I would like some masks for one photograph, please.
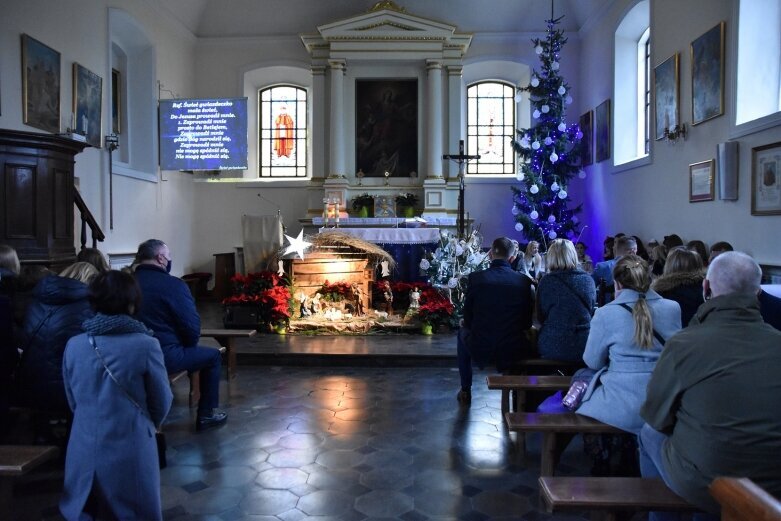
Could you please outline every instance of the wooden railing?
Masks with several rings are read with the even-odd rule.
[[[97,249],[97,241],[105,241],[105,235],[98,224],[79,192],[77,188],[74,187],[74,202],[81,215],[81,230],[80,239],[81,249],[85,248],[87,240],[87,228],[89,225],[92,239],[92,247]]]

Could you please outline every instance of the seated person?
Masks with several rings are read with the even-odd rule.
[[[587,246],[584,242],[580,241],[575,246],[577,252],[578,258],[578,268],[590,274],[593,272],[594,267],[592,259],[586,252],[587,250]]]
[[[703,261],[697,252],[678,246],[668,254],[662,276],[655,279],[651,287],[663,297],[678,302],[681,309],[681,323],[683,327],[687,326],[699,307],[704,301],[702,293],[702,282],[704,278]]]
[[[781,332],[781,298],[775,296],[766,291],[762,290],[758,297],[760,308],[760,312],[764,321],[772,326]]]
[[[733,246],[729,243],[725,241],[718,241],[711,246],[709,256],[707,263],[709,264],[720,254],[725,252],[734,250]]]
[[[544,269],[542,256],[539,253],[539,243],[536,241],[531,241],[527,244],[523,259],[524,265],[529,276],[536,280],[540,278]]]
[[[458,334],[457,351],[461,388],[456,399],[464,405],[471,403],[472,363],[481,368],[494,363],[499,371],[508,370],[530,349],[524,331],[531,327],[533,306],[532,287],[531,279],[513,270],[508,261],[514,254],[512,242],[506,238],[499,238],[493,241],[490,252],[491,262],[489,269],[469,274],[464,306],[463,324]]]
[[[778,398],[781,393],[781,332],[764,323],[760,314],[757,296],[760,290],[761,269],[752,258],[741,252],[727,252],[716,257],[709,267],[703,285],[707,301],[699,308],[690,325],[669,339],[658,361],[648,385],[646,400],[639,413],[646,422],[639,436],[641,473],[645,477],[661,477],[670,488],[684,499],[709,512],[718,513],[720,508],[707,490],[714,478],[721,476],[745,476],[776,497],[781,496],[781,467],[778,454],[781,447],[781,417]],[[652,514],[651,520],[676,519],[662,512]]]
[[[150,239],[139,245],[136,261],[135,275],[143,296],[137,318],[153,331],[161,346],[168,373],[176,373],[185,370],[189,372],[200,370],[200,398],[195,426],[198,431],[224,424],[228,414],[216,410],[219,404],[219,384],[221,361],[220,352],[216,349],[197,345],[200,335],[201,323],[191,292],[184,281],[170,275],[172,261],[169,248],[162,240]]]
[[[613,258],[602,262],[597,263],[592,274],[592,277],[599,292],[598,297],[599,304],[602,305],[612,300],[613,286],[613,269],[618,259],[624,255],[637,253],[637,244],[634,238],[623,235],[615,240],[613,254]]]
[[[85,247],[81,249],[77,256],[78,261],[90,263],[101,273],[109,270],[110,268],[103,254],[98,249]]]
[[[622,472],[637,468],[635,437],[644,423],[639,414],[640,408],[645,399],[645,388],[666,340],[681,328],[680,309],[675,302],[663,298],[651,289],[647,265],[639,256],[625,255],[614,266],[615,299],[595,312],[583,357],[588,367],[598,372],[591,380],[577,413],[594,418],[633,435],[619,444],[612,440],[608,444],[605,437],[586,437],[588,451],[594,458],[593,474],[609,475],[611,452],[614,447],[625,448],[622,458]]]
[[[538,338],[538,352],[542,358],[572,362],[581,362],[589,333],[591,317],[595,306],[595,289],[594,282],[588,274],[577,268],[577,254],[572,242],[567,239],[556,239],[550,245],[546,256],[548,273],[540,280],[537,296],[537,316],[541,326]]]

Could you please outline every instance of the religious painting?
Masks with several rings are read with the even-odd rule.
[[[395,208],[395,200],[394,196],[387,196],[383,195],[374,197],[374,218],[391,218],[396,217]]]
[[[655,116],[655,137],[657,141],[665,137],[667,131],[679,125],[679,53],[677,53],[654,68]]]
[[[610,99],[607,99],[598,106],[595,111],[595,143],[596,151],[595,158],[597,163],[609,159],[611,155],[610,115]]]
[[[689,165],[689,175],[690,179],[689,186],[689,202],[711,201],[714,200],[715,188],[715,160],[711,159]]]
[[[102,78],[74,61],[73,68],[73,105],[72,109],[75,119],[73,130],[85,136],[88,144],[97,148],[101,148],[102,124]]]
[[[781,142],[752,148],[752,164],[751,215],[781,215]]]
[[[373,79],[371,80],[356,80],[356,171],[362,171],[366,177],[408,177],[417,170],[418,148],[418,79],[399,80]]]
[[[581,158],[581,166],[587,166],[593,164],[593,111],[590,110],[579,117],[579,128],[582,133],[582,136],[580,144]]]
[[[691,58],[692,94],[692,124],[695,125],[723,114],[724,110],[724,34],[725,22],[720,23],[692,42],[690,48]]]
[[[23,115],[23,122],[28,125],[52,133],[58,133],[60,129],[60,53],[26,34],[21,35]]]
[[[121,128],[121,72],[112,68],[111,83],[111,113],[112,125],[111,132],[115,134],[121,134]]]

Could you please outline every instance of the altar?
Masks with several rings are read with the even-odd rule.
[[[410,282],[425,282],[426,278],[421,276],[419,267],[421,259],[437,248],[440,242],[440,229],[424,227],[420,228],[359,228],[321,228],[318,233],[325,234],[332,232],[337,232],[347,234],[379,246],[389,253],[396,262],[396,266],[390,275],[391,280]]]

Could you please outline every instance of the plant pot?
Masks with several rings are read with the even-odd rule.
[[[287,328],[285,324],[278,324],[274,326],[273,325],[272,329],[275,334],[282,335],[286,335],[287,331]]]
[[[250,328],[254,329],[258,327],[259,323],[260,311],[257,306],[227,305],[224,307],[223,322],[225,328],[245,329]]]
[[[400,208],[402,217],[411,218],[415,216],[415,211],[414,207],[410,206],[405,206]]]
[[[357,212],[356,216],[359,218],[367,218],[368,216],[368,208],[365,206],[361,206]]]
[[[423,323],[421,326],[421,334],[426,335],[433,335],[433,328],[432,324],[427,323]]]

